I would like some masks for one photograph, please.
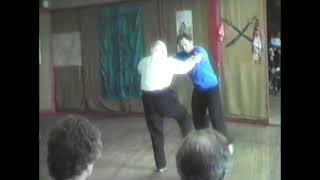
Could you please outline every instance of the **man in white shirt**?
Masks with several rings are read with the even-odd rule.
[[[167,57],[167,46],[161,41],[156,41],[152,46],[151,51],[151,55],[142,59],[138,65],[138,70],[141,75],[141,82],[142,98],[146,121],[151,137],[156,165],[158,172],[163,172],[166,168],[166,163],[164,149],[163,120],[164,117],[169,117],[177,120],[183,136],[184,138],[192,129],[193,125],[192,121],[188,116],[186,109],[178,102],[174,95],[170,92],[169,87],[171,84],[174,74],[187,74],[201,59],[200,55],[195,55],[191,57],[186,61],[182,61],[176,60],[172,57]]]

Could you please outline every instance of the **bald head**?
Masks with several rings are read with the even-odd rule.
[[[152,44],[151,49],[151,55],[154,56],[162,56],[166,57],[167,55],[167,47],[165,43],[162,41],[158,40]]]

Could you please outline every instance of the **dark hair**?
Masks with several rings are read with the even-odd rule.
[[[81,116],[74,115],[70,115],[61,119],[59,123],[54,127],[49,136],[48,145],[48,154],[47,159],[48,167],[50,175],[56,180],[63,180],[74,177],[79,175],[86,169],[88,165],[92,163],[100,157],[102,150],[103,146],[101,140],[101,133],[99,129],[91,122],[87,119]]]
[[[204,129],[191,132],[184,140],[176,155],[176,159],[177,169],[180,176],[182,180],[222,180],[224,177],[226,166],[227,141],[227,139],[223,136],[211,128],[206,128],[208,129]]]
[[[184,33],[179,34],[177,37],[177,43],[178,45],[180,41],[184,38],[185,38],[190,41],[192,40],[192,38],[190,34],[184,32]]]

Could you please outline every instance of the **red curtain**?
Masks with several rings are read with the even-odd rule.
[[[218,71],[221,77],[223,73],[223,60],[222,55],[223,45],[223,41],[222,43],[224,33],[223,30],[223,23],[221,17],[220,0],[209,0],[209,7],[208,11],[209,19],[208,17],[209,22],[208,23],[209,29],[208,34],[209,32],[209,47],[211,51],[215,61],[214,64]]]

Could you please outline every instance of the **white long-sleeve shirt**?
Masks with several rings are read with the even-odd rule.
[[[144,58],[139,62],[138,66],[138,70],[141,75],[141,90],[146,91],[150,91],[161,90],[169,87],[173,79],[174,74],[185,74],[189,72],[194,66],[197,62],[198,61],[192,60],[183,61],[175,60],[175,59],[171,57],[167,57],[167,59],[159,58],[152,58],[152,56],[149,56]]]

